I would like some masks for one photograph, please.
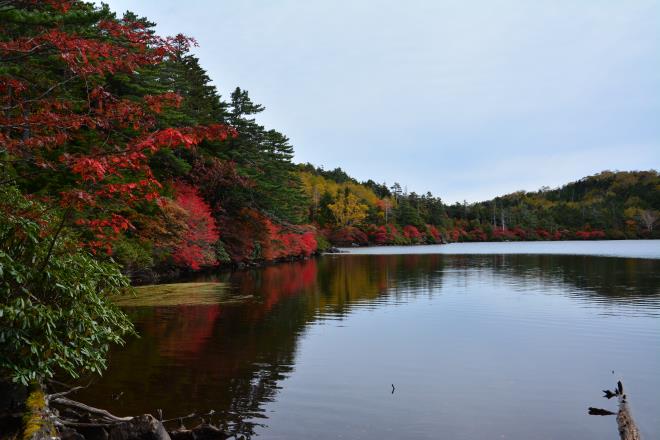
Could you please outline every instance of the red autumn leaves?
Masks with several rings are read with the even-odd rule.
[[[263,258],[270,261],[295,256],[303,256],[307,257],[313,254],[317,249],[317,244],[313,231],[302,232],[299,227],[286,227],[276,224],[271,220],[267,218],[263,218],[263,222],[267,233],[263,241]]]
[[[160,38],[138,21],[112,19],[100,19],[94,24],[78,29],[65,20],[48,20],[21,28],[20,34],[5,28],[0,28],[0,58],[16,64],[0,77],[0,143],[15,161],[18,179],[37,177],[45,182],[58,181],[58,192],[37,194],[44,202],[62,208],[63,222],[79,231],[82,243],[93,251],[102,250],[110,253],[114,242],[127,232],[136,230],[130,220],[136,214],[131,209],[160,199],[164,188],[150,168],[149,159],[161,149],[194,149],[203,141],[223,141],[237,134],[235,129],[222,123],[184,127],[160,127],[157,119],[164,109],[181,106],[182,97],[171,91],[140,96],[120,94],[111,79],[118,74],[133,76],[141,69],[160,63],[195,42],[181,35],[171,38]],[[220,237],[209,207],[196,189],[182,182],[174,185],[176,202],[185,213],[186,229],[169,235],[182,236],[172,256],[175,263],[193,269],[216,263],[214,245]],[[49,0],[43,3],[33,2],[35,8],[52,8],[53,16],[75,13],[74,8],[86,8],[81,2]],[[38,71],[29,66],[40,63],[51,71]]]
[[[181,182],[175,185],[175,202],[187,212],[186,229],[172,255],[174,262],[181,266],[188,267],[193,270],[197,270],[204,266],[208,266],[217,264],[214,245],[219,240],[220,236],[209,206],[200,196],[196,188]]]

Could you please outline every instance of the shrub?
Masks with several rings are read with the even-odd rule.
[[[315,239],[317,243],[317,250],[321,252],[325,251],[331,247],[331,245],[329,241],[321,234],[315,234]]]
[[[415,226],[410,225],[406,225],[403,229],[403,234],[408,241],[412,244],[416,244],[422,242],[423,236]]]
[[[330,242],[336,245],[343,246],[350,246],[354,244],[361,245],[368,245],[368,238],[366,234],[357,228],[349,226],[343,228],[332,231],[329,237]]]
[[[427,243],[431,244],[440,243],[442,239],[441,235],[439,231],[435,226],[426,224],[426,237]]]
[[[186,228],[181,241],[177,246],[173,255],[174,263],[197,270],[204,266],[211,266],[217,264],[215,244],[220,236],[209,206],[202,198],[195,187],[181,183],[175,184],[176,203],[187,212]]]
[[[53,376],[56,370],[61,370],[73,377],[89,372],[99,373],[106,366],[106,355],[111,343],[123,343],[123,335],[134,330],[130,321],[110,300],[111,296],[123,292],[129,285],[128,279],[122,274],[118,265],[111,260],[99,260],[80,247],[73,236],[60,228],[62,218],[44,209],[36,203],[26,199],[15,189],[0,186],[0,375],[10,377],[13,381],[25,384]]]

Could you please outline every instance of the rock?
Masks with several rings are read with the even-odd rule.
[[[60,432],[60,439],[63,440],[85,440],[86,438],[82,434],[75,430],[71,429],[65,429]]]
[[[105,428],[101,427],[79,427],[75,429],[87,440],[108,440],[109,436]]]
[[[195,436],[191,430],[185,429],[178,429],[173,431],[169,431],[170,438],[173,440],[195,440]]]
[[[135,417],[129,421],[123,422],[113,426],[110,431],[109,436],[109,440],[170,440],[170,436],[165,429],[162,423],[152,416],[147,414]]]
[[[230,434],[224,431],[213,425],[207,423],[203,423],[192,429],[192,431],[196,440],[224,440],[231,436]]]

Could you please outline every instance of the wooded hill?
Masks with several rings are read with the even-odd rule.
[[[332,242],[366,244],[408,244],[437,242],[440,236],[443,241],[475,241],[660,238],[655,226],[660,218],[660,177],[657,171],[610,172],[605,171],[555,189],[543,188],[534,192],[520,191],[483,202],[445,205],[430,193],[422,195],[404,192],[398,182],[389,187],[371,180],[359,183],[339,168],[328,171],[307,164],[299,166],[300,174],[307,195],[312,202],[309,207],[309,217]],[[340,218],[336,212],[340,207],[347,213]]]
[[[659,238],[658,232],[654,227],[660,217],[660,178],[656,170],[645,171],[619,172],[606,171],[572,182],[556,189],[544,188],[534,192],[521,191],[499,197],[489,201],[468,205],[456,204],[448,207],[447,212],[450,217],[458,220],[470,230],[481,229],[489,235],[506,236],[500,231],[509,229],[520,239],[606,238],[610,239]]]

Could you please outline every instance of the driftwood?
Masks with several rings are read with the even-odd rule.
[[[66,407],[81,411],[87,414],[93,418],[99,420],[99,423],[106,424],[119,423],[129,421],[133,418],[131,417],[119,417],[112,414],[105,410],[96,408],[64,397],[58,397],[48,400],[50,404]]]
[[[65,391],[46,395],[45,400],[49,410],[49,417],[59,430],[63,439],[78,439],[87,437],[87,433],[93,432],[95,437],[106,438],[112,440],[148,439],[161,440],[223,440],[230,437],[230,433],[207,422],[215,413],[214,409],[204,413],[194,413],[184,416],[163,420],[162,410],[156,410],[157,417],[148,414],[132,417],[119,417],[106,410],[98,408],[73,400],[66,396],[84,387],[79,386],[71,388]],[[202,422],[190,430],[183,425],[183,421],[196,418]],[[170,431],[166,430],[164,423],[179,421],[179,428]]]
[[[196,413],[192,413],[186,416],[177,417],[169,419],[163,420],[162,421],[163,423],[175,421],[179,421],[181,425],[183,420],[194,418],[201,418],[203,422],[204,421],[204,417],[209,416],[211,416],[215,414],[215,410],[210,410],[209,412],[200,414]],[[158,409],[157,412],[162,418],[162,410]]]
[[[619,409],[617,416],[617,423],[620,436],[622,440],[640,440],[641,438],[639,431],[633,419],[626,398],[625,393],[620,400]]]
[[[616,414],[618,430],[621,440],[640,440],[641,438],[639,431],[633,419],[624,389],[621,381],[618,381],[615,390],[603,390],[605,398],[610,399],[614,397],[618,397],[618,411],[615,413],[606,409],[591,407],[588,410],[590,415],[598,415],[603,416]]]

